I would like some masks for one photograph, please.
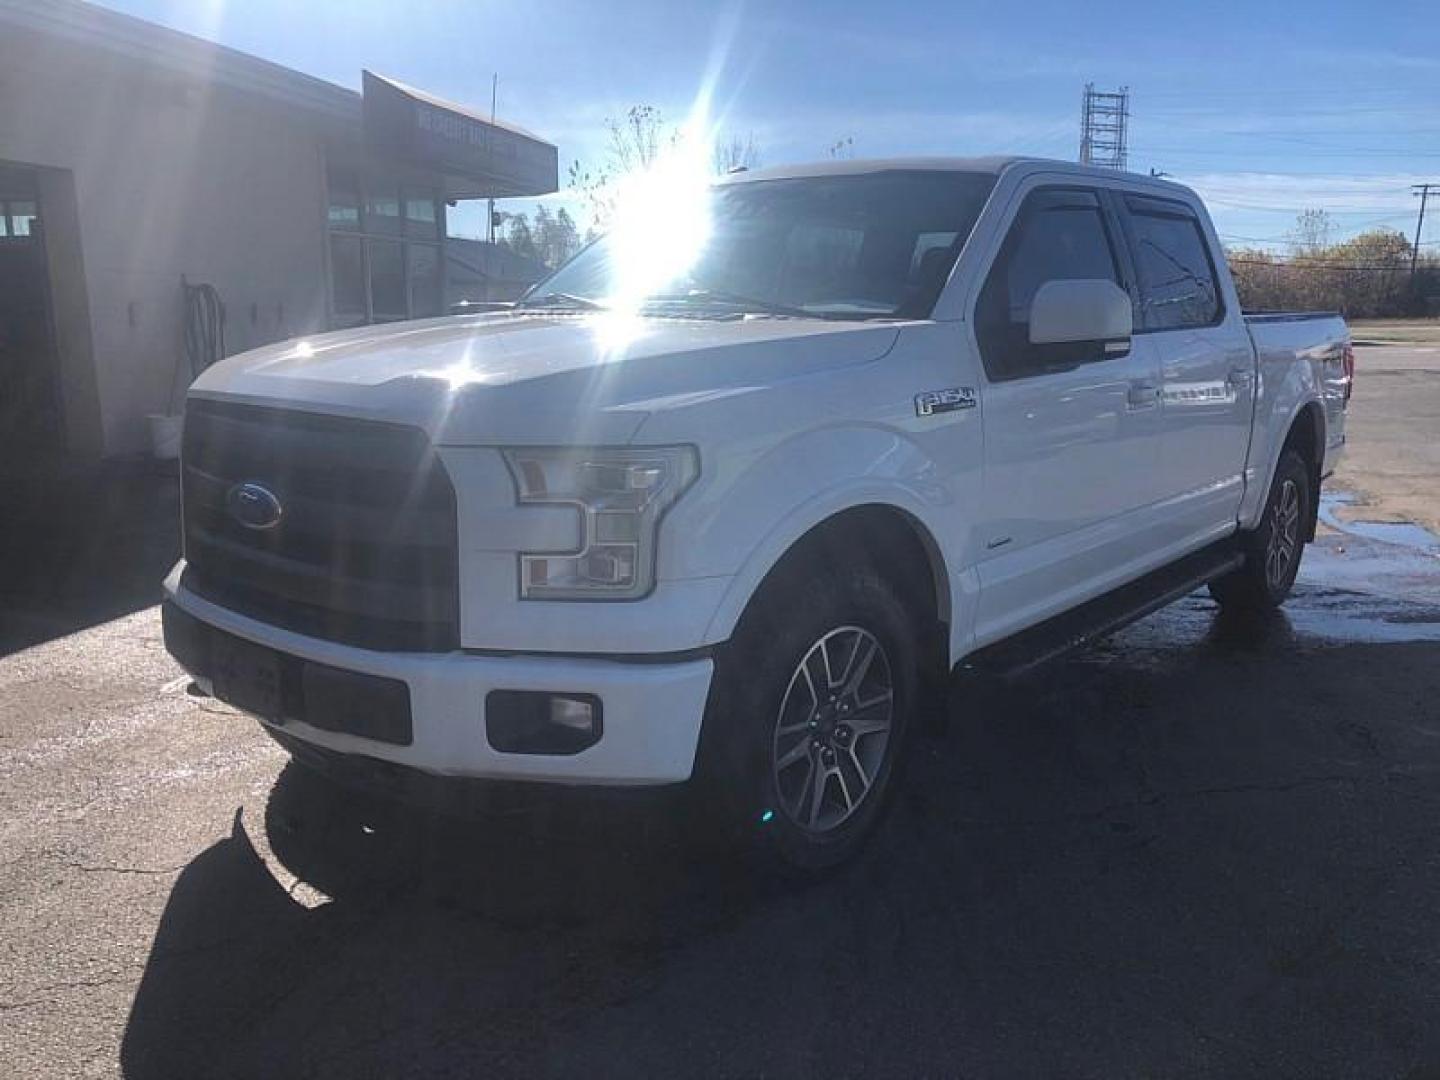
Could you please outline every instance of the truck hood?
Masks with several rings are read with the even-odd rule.
[[[877,359],[890,350],[899,332],[895,324],[753,317],[737,319],[623,318],[615,315],[502,312],[341,331],[273,345],[228,358],[204,372],[190,388],[193,396],[268,404],[410,424],[425,428],[438,444],[626,443],[650,413],[717,396],[753,394],[781,380]]]

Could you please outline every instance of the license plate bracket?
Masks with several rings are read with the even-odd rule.
[[[280,722],[283,718],[283,673],[280,655],[272,650],[228,635],[215,635],[211,642],[211,680],[215,696],[230,705],[269,720]]]

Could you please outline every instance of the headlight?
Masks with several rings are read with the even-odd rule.
[[[563,555],[520,553],[520,593],[523,599],[636,599],[649,592],[654,583],[656,538],[661,517],[698,475],[698,456],[692,447],[590,449],[552,448],[506,450],[505,458],[515,480],[520,504],[569,504],[578,507],[584,517],[580,551]]]

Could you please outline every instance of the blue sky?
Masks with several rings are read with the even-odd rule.
[[[1409,185],[1440,178],[1440,10],[1432,4],[1349,4],[1288,0],[1251,4],[1048,2],[979,4],[941,0],[907,3],[854,3],[546,2],[542,0],[109,0],[107,5],[357,89],[362,66],[459,101],[488,107],[491,72],[500,72],[500,114],[560,146],[562,178],[569,160],[597,161],[603,154],[604,121],[643,101],[680,120],[708,87],[721,130],[756,139],[764,164],[817,159],[839,138],[853,138],[855,155],[1021,153],[1067,158],[1076,156],[1081,89],[1087,80],[1104,89],[1128,85],[1132,92],[1131,169],[1161,169],[1201,191],[1226,239],[1272,246],[1283,241],[1300,209],[1319,207],[1333,215],[1339,238],[1366,227],[1396,227],[1413,236],[1417,204]],[[1440,250],[1440,205],[1425,236],[1430,251]],[[458,215],[458,229],[479,228],[480,214]]]

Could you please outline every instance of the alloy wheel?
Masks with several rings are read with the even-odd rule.
[[[772,750],[772,772],[782,811],[799,827],[813,834],[828,833],[849,820],[875,787],[890,747],[894,715],[894,683],[889,659],[877,638],[863,627],[845,626],[829,631],[809,648],[792,674],[777,717]]]
[[[1273,589],[1283,588],[1299,548],[1299,528],[1300,506],[1299,490],[1294,480],[1286,478],[1283,482],[1271,511],[1270,528],[1265,560],[1266,582]]]

